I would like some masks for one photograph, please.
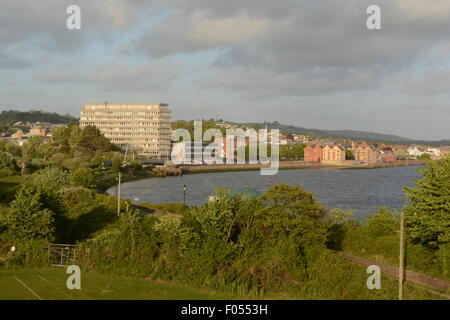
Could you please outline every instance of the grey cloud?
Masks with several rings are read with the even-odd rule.
[[[49,95],[57,84],[77,87],[84,98],[89,95],[129,98],[144,97],[159,100],[157,95],[164,95],[168,103],[175,102],[185,117],[215,116],[218,112],[225,118],[232,118],[239,111],[240,119],[281,120],[306,126],[331,127],[339,120],[341,130],[354,128],[365,119],[370,130],[406,134],[426,116],[433,125],[429,135],[440,136],[450,133],[444,123],[450,116],[445,85],[450,77],[448,70],[449,58],[450,2],[446,0],[376,0],[382,9],[382,31],[368,31],[365,26],[367,5],[375,3],[370,0],[283,0],[273,1],[251,0],[140,0],[76,1],[82,8],[82,31],[70,32],[65,27],[65,8],[75,1],[67,0],[18,1],[2,0],[0,15],[0,68],[25,67],[35,64],[31,80],[48,89]],[[194,54],[207,52],[216,57],[213,63],[202,61]],[[109,54],[99,53],[105,62],[92,57],[99,46],[103,50],[111,50]],[[166,19],[154,19],[160,12],[171,12]],[[427,136],[426,128],[417,129],[417,135]],[[24,47],[17,55],[10,55],[20,45]],[[380,104],[384,110],[368,117],[368,113],[380,110]],[[304,114],[304,122],[292,115]],[[36,52],[43,55],[39,60],[33,56]],[[76,58],[69,63],[64,61]]]
[[[366,9],[373,1],[349,0],[344,2],[336,0],[317,1],[282,1],[266,2],[262,6],[260,1],[193,1],[187,7],[180,4],[170,17],[147,31],[136,48],[155,56],[161,56],[219,49],[221,53],[214,66],[219,69],[214,76],[207,72],[200,83],[215,86],[221,85],[230,89],[246,92],[261,89],[282,95],[301,94],[327,94],[340,90],[377,89],[385,79],[411,67],[433,47],[448,43],[446,32],[450,27],[450,13],[442,9],[450,9],[450,5],[440,0],[432,0],[426,4],[422,1],[411,0],[413,10],[409,11],[401,0],[378,0],[382,10],[383,31],[369,31],[366,27]],[[235,27],[223,28],[225,21]],[[433,19],[438,12],[441,18]]]
[[[105,64],[97,66],[92,69],[89,67],[79,65],[72,68],[68,68],[63,64],[56,66],[44,72],[35,72],[32,76],[33,80],[51,83],[80,83],[84,85],[93,85],[110,89],[119,89],[128,91],[151,90],[156,90],[170,86],[180,75],[183,71],[184,67],[181,63],[172,61],[165,59],[153,60],[143,64],[135,66],[131,65],[126,62],[119,62],[112,64]]]

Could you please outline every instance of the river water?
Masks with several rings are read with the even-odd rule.
[[[392,167],[387,168],[354,170],[334,170],[314,169],[280,170],[276,176],[261,176],[260,171],[228,172],[189,174],[179,177],[152,178],[124,183],[122,185],[122,197],[130,199],[135,203],[143,202],[152,203],[183,203],[183,185],[186,185],[186,203],[190,205],[199,205],[205,203],[217,188],[225,188],[237,191],[244,189],[249,189],[264,193],[271,184],[286,183],[292,185],[298,184],[303,188],[312,192],[321,203],[329,208],[337,208],[353,211],[354,216],[361,216],[376,212],[379,205],[394,209],[402,208],[406,202],[403,186],[415,186],[413,179],[421,179],[421,174],[417,172],[415,167]],[[117,187],[112,187],[107,192],[112,195],[116,195]]]

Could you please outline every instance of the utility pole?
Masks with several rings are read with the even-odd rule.
[[[117,215],[120,216],[120,207],[121,189],[121,172],[122,166],[126,164],[126,160],[128,149],[128,145],[127,145],[125,153],[123,162],[119,165],[118,171],[118,183],[117,196],[118,200],[117,209]]]
[[[117,215],[120,216],[120,205],[121,189],[121,166],[119,166],[118,181],[118,189],[117,196],[118,200],[117,209]]]
[[[400,213],[400,238],[399,269],[399,300],[403,300],[403,290],[404,270],[404,214],[403,209]]]
[[[24,171],[24,170],[26,166],[25,167],[25,162],[22,162],[21,165],[21,175],[23,179]]]
[[[186,186],[184,183],[183,188],[183,203],[185,207],[186,204]]]

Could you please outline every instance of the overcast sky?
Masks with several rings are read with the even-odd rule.
[[[310,128],[362,130],[393,134],[419,139],[450,139],[450,0],[200,0],[39,0],[0,0],[0,109],[34,109],[78,115],[80,107],[87,103],[170,103],[174,119],[220,118],[240,122],[278,121]],[[366,26],[367,8],[371,4],[380,5],[382,12],[382,30],[369,31]],[[66,8],[72,4],[80,5],[82,24],[81,30],[67,30],[66,25]]]

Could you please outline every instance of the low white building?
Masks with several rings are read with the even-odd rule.
[[[440,157],[441,155],[441,150],[437,148],[427,148],[425,151],[425,153],[429,154],[433,157]]]
[[[407,149],[407,154],[411,156],[418,157],[424,154],[424,150],[415,146],[411,146],[411,147]]]

